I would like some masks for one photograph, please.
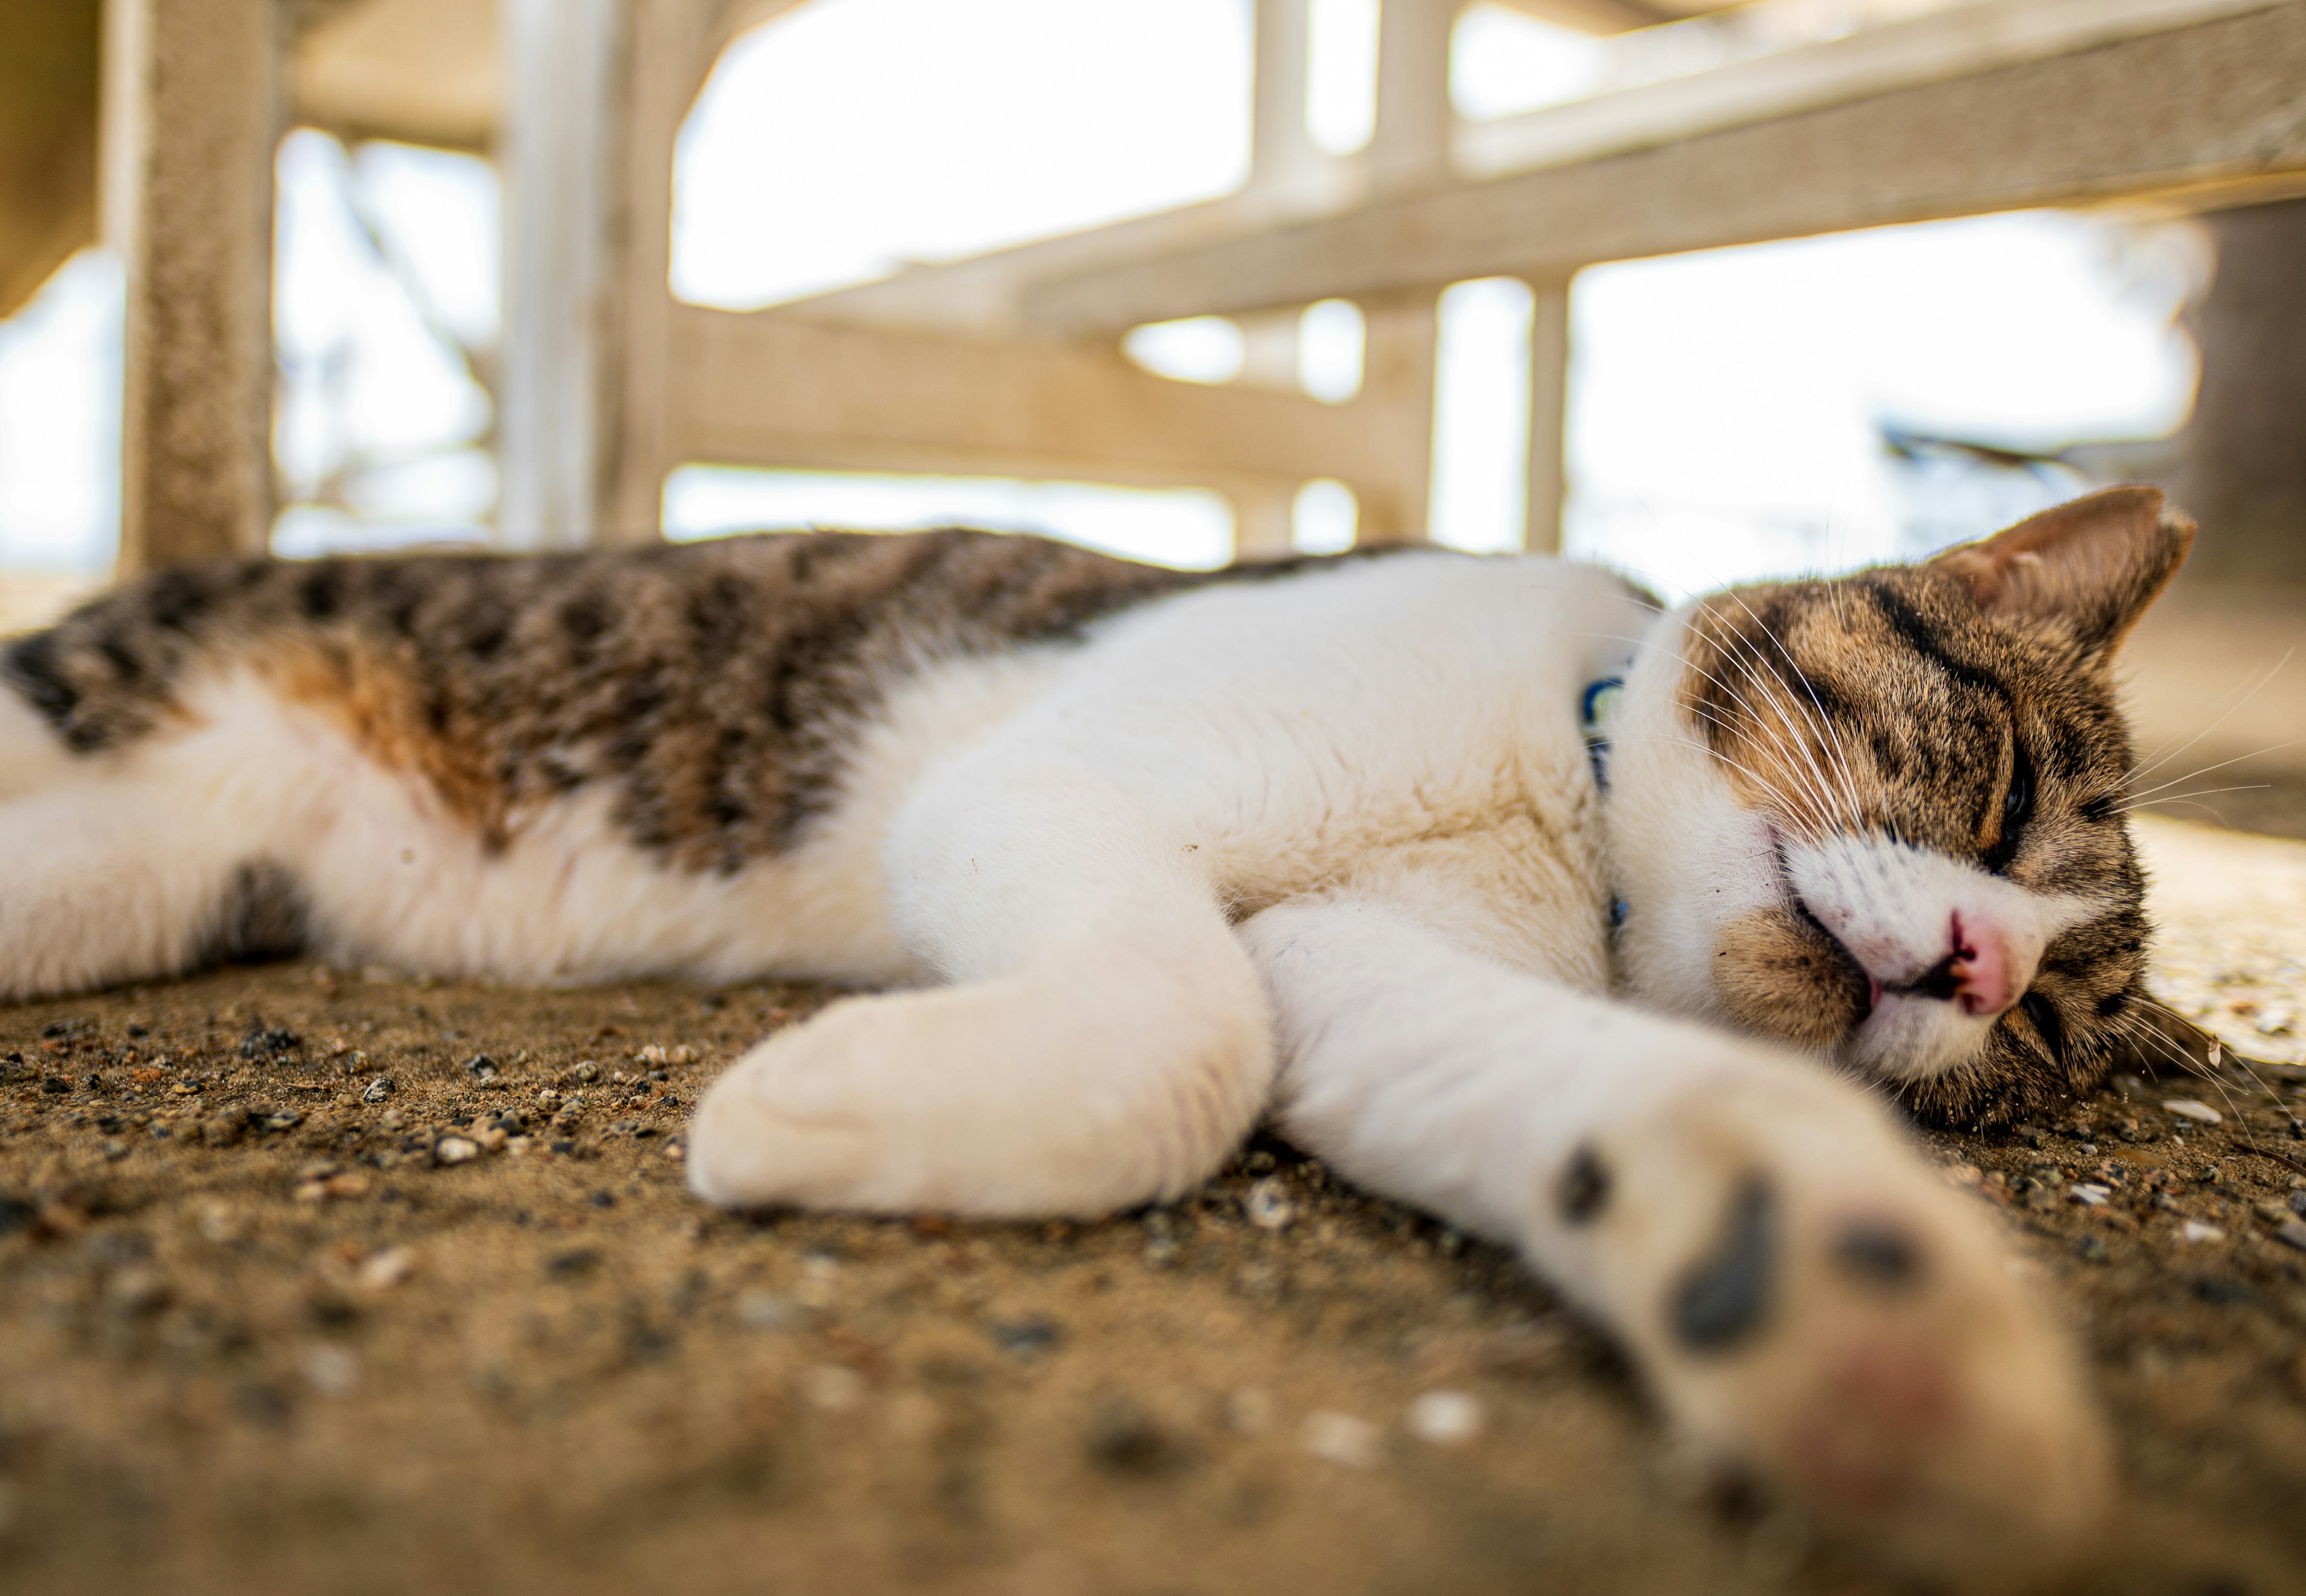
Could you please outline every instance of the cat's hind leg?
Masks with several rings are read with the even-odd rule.
[[[1081,769],[1005,757],[996,749],[945,772],[910,801],[896,827],[888,861],[900,926],[926,971],[952,984],[843,1002],[754,1050],[708,1091],[690,1131],[688,1169],[698,1194],[725,1207],[793,1204],[891,1212],[932,1209],[984,1216],[1094,1215],[1188,1190],[1207,1177],[1244,1134],[1264,1102],[1272,1070],[1269,1021],[1260,986],[1204,872],[1123,788]]]
[[[289,951],[301,935],[300,894],[275,853],[309,789],[297,770],[268,762],[265,749],[243,747],[230,721],[151,735],[122,749],[73,752],[13,688],[0,684],[0,1001],[15,1001],[179,972],[218,956]]]

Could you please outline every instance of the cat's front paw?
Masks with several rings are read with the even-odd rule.
[[[1675,1422],[1706,1455],[1755,1472],[1835,1522],[1885,1538],[1933,1564],[2009,1567],[2056,1555],[2102,1513],[2109,1491],[2109,1449],[2068,1344],[2012,1276],[2007,1256],[1983,1220],[1932,1174],[1872,1105],[1841,1084],[1792,1070],[1734,1070],[1577,1149],[1547,1195],[1556,1223],[1587,1231],[1601,1293]]]

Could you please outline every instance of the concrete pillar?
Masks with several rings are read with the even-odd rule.
[[[124,264],[126,298],[121,573],[263,550],[273,513],[269,440],[272,390],[270,298],[274,155],[280,131],[283,20],[275,0],[107,0],[103,81],[102,192],[105,235]]]

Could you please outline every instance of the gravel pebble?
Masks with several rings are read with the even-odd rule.
[[[456,1165],[469,1161],[478,1156],[482,1149],[476,1142],[465,1137],[453,1135],[441,1138],[434,1147],[434,1157],[442,1165]]]
[[[1379,1427],[1365,1421],[1338,1412],[1323,1410],[1309,1413],[1299,1429],[1298,1444],[1304,1452],[1329,1462],[1357,1468],[1374,1468],[1380,1460],[1382,1433]]]
[[[1425,1392],[1412,1402],[1405,1414],[1405,1426],[1410,1434],[1421,1440],[1439,1447],[1462,1447],[1476,1439],[1486,1427],[1486,1415],[1478,1399],[1465,1392],[1444,1389]]]
[[[2191,1099],[2165,1100],[2162,1105],[2165,1111],[2187,1119],[2208,1124],[2222,1123],[2223,1115],[2220,1112],[2199,1101]]]
[[[799,1303],[780,1293],[754,1287],[739,1293],[733,1306],[736,1320],[745,1329],[758,1331],[787,1331],[799,1328],[808,1321],[808,1312]]]
[[[1243,1211],[1250,1223],[1261,1229],[1278,1231],[1289,1225],[1294,1217],[1294,1206],[1284,1183],[1277,1178],[1268,1177],[1253,1182],[1243,1199]]]
[[[415,1271],[418,1260],[414,1250],[405,1246],[394,1246],[380,1250],[363,1262],[355,1273],[356,1283],[364,1290],[379,1293],[391,1290],[405,1283]]]
[[[360,1370],[358,1356],[347,1348],[329,1344],[307,1347],[299,1356],[299,1367],[308,1383],[323,1396],[340,1397],[351,1395],[358,1387]]]
[[[837,1364],[819,1364],[802,1370],[799,1379],[799,1393],[806,1404],[823,1412],[848,1412],[860,1406],[868,1394],[868,1386],[863,1376],[845,1366]]]

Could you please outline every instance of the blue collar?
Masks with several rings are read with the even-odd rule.
[[[1598,789],[1605,792],[1609,787],[1608,764],[1610,744],[1608,727],[1622,695],[1625,681],[1620,677],[1609,677],[1592,681],[1584,687],[1580,699],[1581,730]]]

